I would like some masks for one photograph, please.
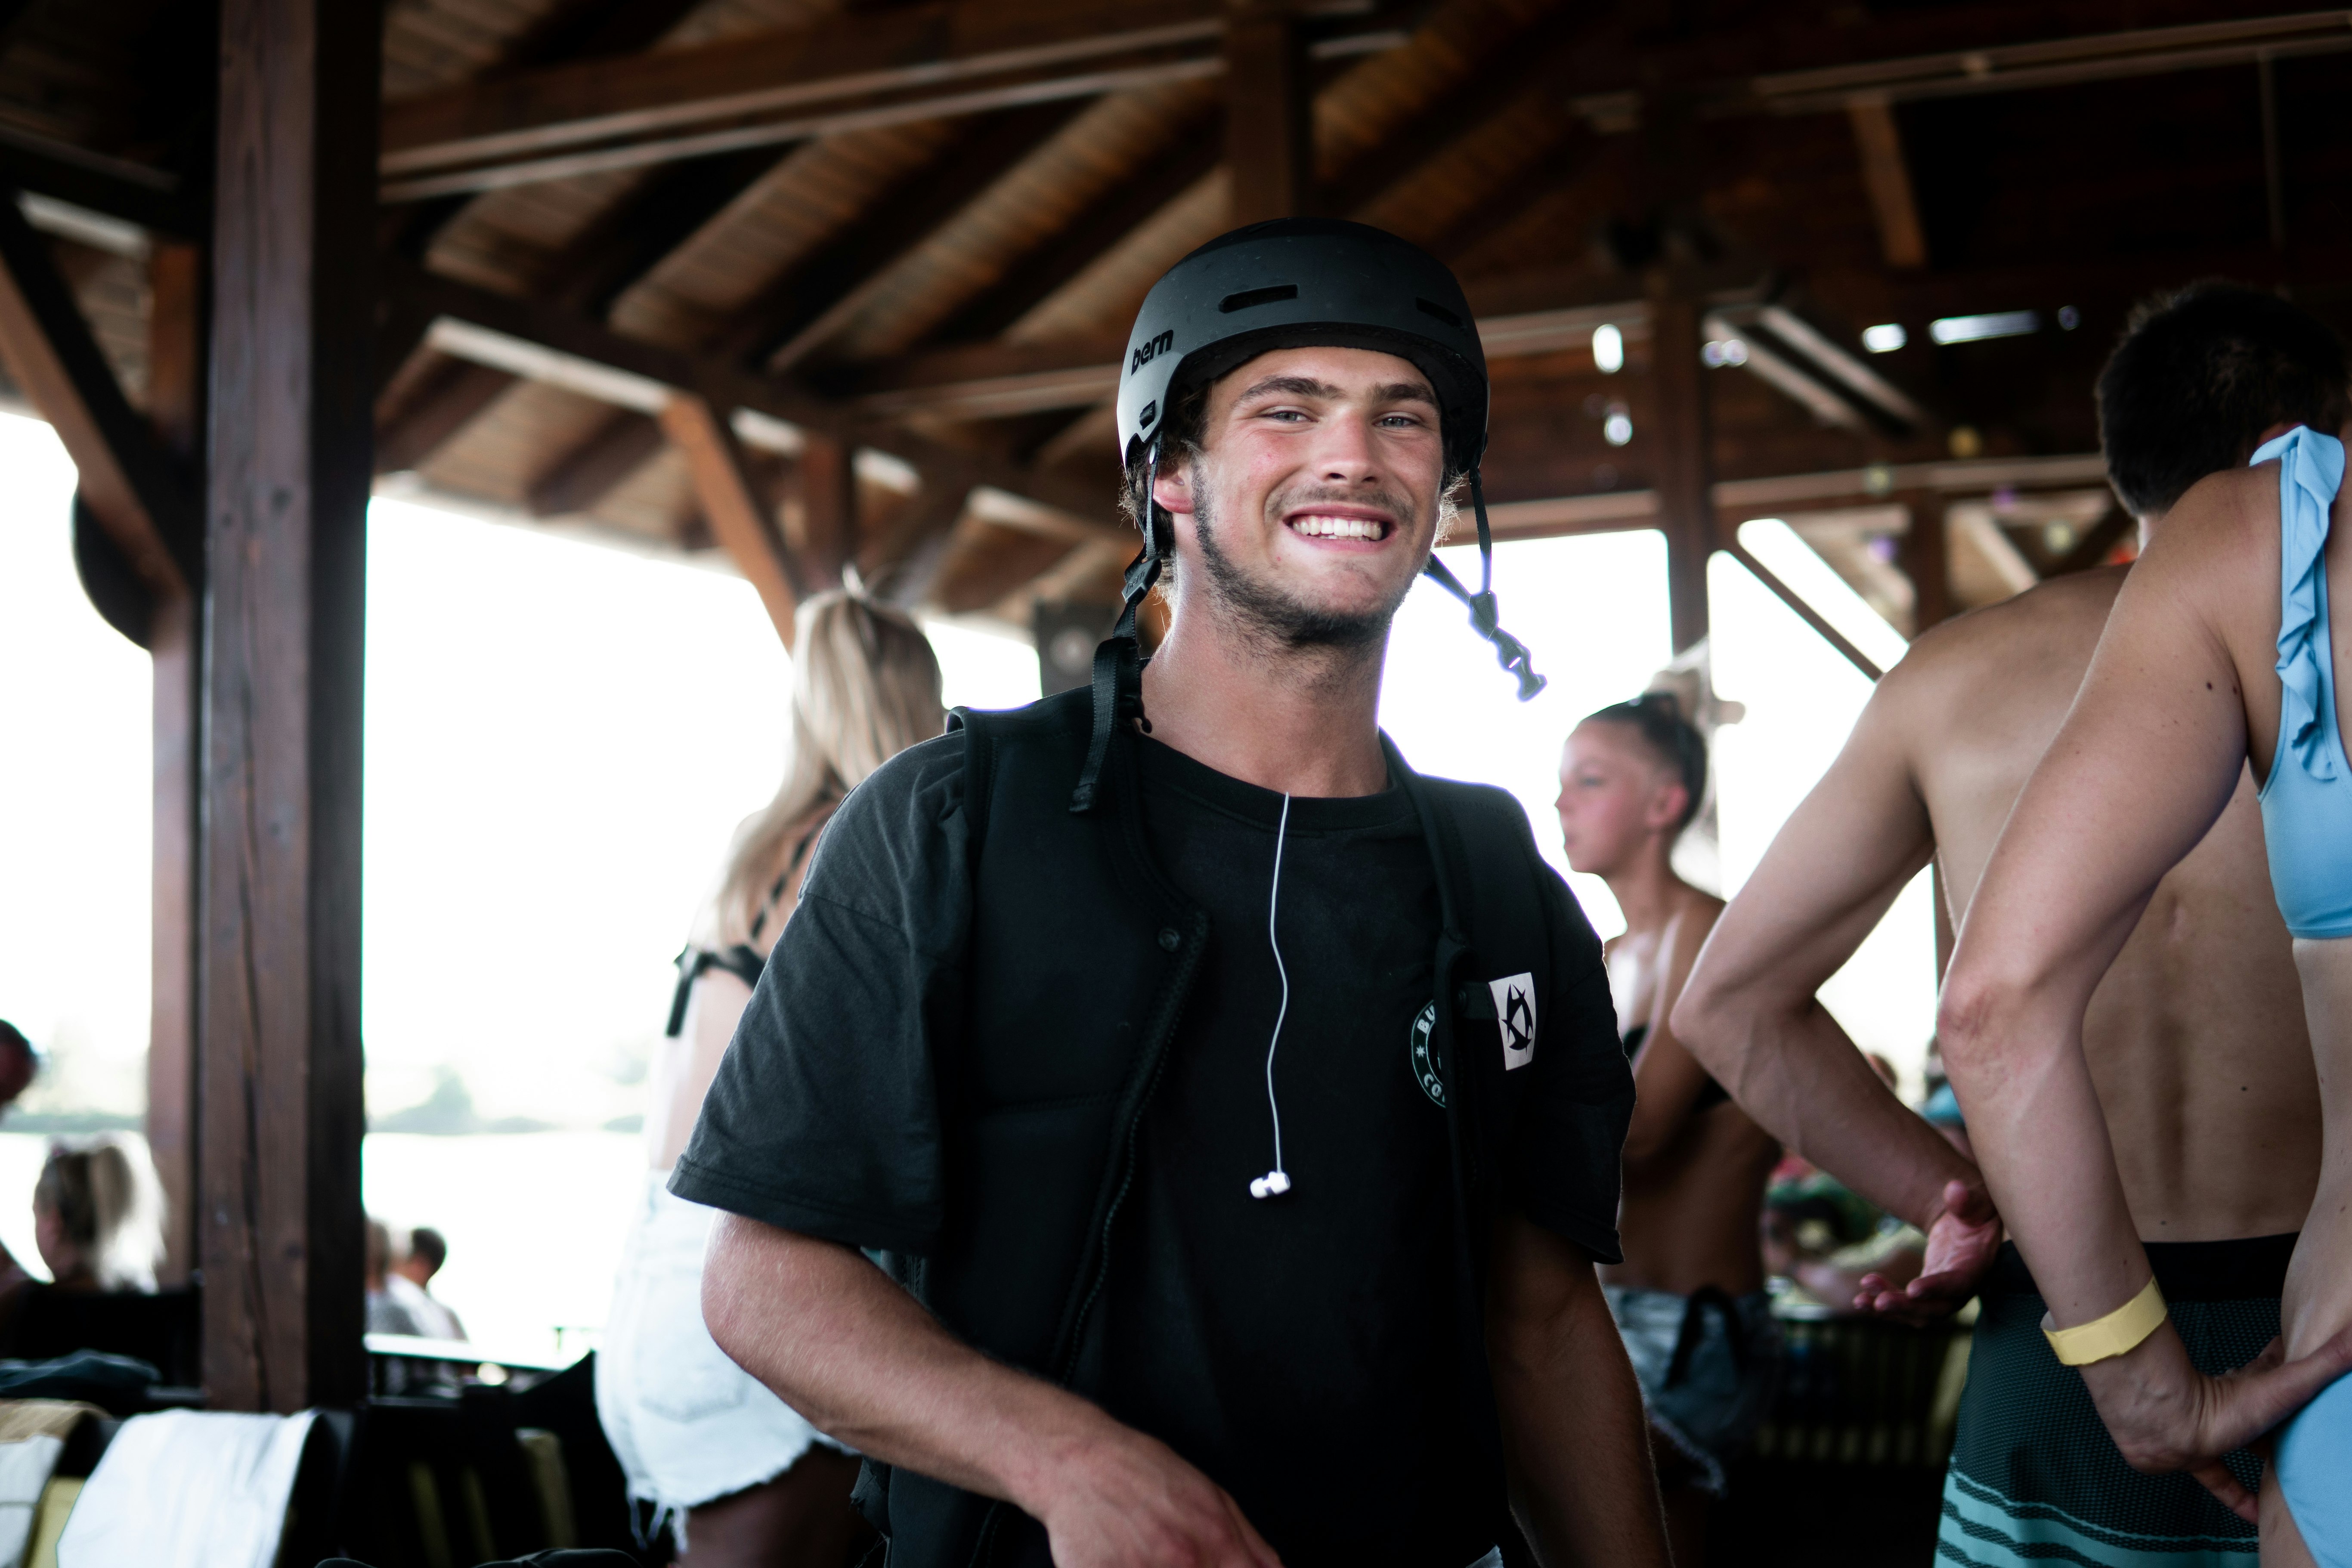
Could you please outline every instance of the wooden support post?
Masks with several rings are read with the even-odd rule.
[[[1278,0],[1243,0],[1229,24],[1226,43],[1228,98],[1228,159],[1231,174],[1231,220],[1235,226],[1310,212],[1313,169],[1312,97],[1307,58],[1298,22]]]
[[[1927,264],[1927,247],[1893,104],[1882,96],[1862,95],[1853,100],[1848,107],[1864,182],[1877,223],[1884,258],[1890,268],[1911,269]]]
[[[1676,652],[1688,648],[1708,634],[1706,565],[1718,545],[1719,531],[1713,502],[1712,437],[1707,374],[1701,359],[1703,308],[1698,300],[1664,285],[1663,279],[1654,284],[1650,304],[1652,424],[1654,433],[1660,521],[1667,542],[1672,638]]]
[[[182,594],[155,601],[147,644],[152,659],[153,801],[151,1028],[147,1065],[146,1135],[165,1197],[166,1249],[157,1278],[164,1285],[185,1284],[194,1266],[194,1198],[195,1179],[193,1117],[195,1089],[197,877],[201,607],[198,595]],[[184,461],[196,462],[203,429],[205,299],[203,252],[195,246],[158,242],[151,252],[147,417],[167,447]]]
[[[791,495],[782,513],[788,561],[796,568],[796,578],[803,595],[841,585],[844,566],[856,557],[856,484],[852,452],[846,441],[811,434],[790,478]]]
[[[204,1274],[203,1369],[212,1408],[285,1411],[364,1395],[361,1143],[363,1131],[360,1026],[361,828],[366,509],[371,484],[376,134],[382,15],[370,0],[221,0],[208,489],[210,566],[205,647],[198,1045],[198,1257]]]
[[[761,500],[733,433],[707,399],[688,393],[674,396],[660,415],[660,425],[685,458],[711,531],[758,594],[787,649],[793,646],[799,595],[784,547]]]
[[[1914,637],[1949,618],[1954,609],[1950,594],[1948,542],[1945,526],[1946,498],[1935,491],[1916,491],[1895,497],[1908,513],[1908,526],[1897,548],[1897,563],[1914,586],[1914,610],[1911,634]]]

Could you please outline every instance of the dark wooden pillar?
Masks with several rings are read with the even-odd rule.
[[[1708,634],[1706,565],[1717,547],[1718,529],[1713,500],[1712,439],[1707,373],[1701,360],[1703,309],[1697,300],[1661,281],[1653,283],[1650,300],[1651,412],[1660,522],[1667,542],[1672,637],[1678,653]]]
[[[372,0],[222,0],[207,490],[210,572],[205,649],[198,988],[198,1247],[205,1284],[203,1371],[215,1408],[286,1411],[362,1394],[360,984],[362,721],[366,506],[370,483],[375,157],[381,17]]]
[[[1244,0],[1234,8],[1227,37],[1228,157],[1232,185],[1231,216],[1234,226],[1306,213],[1312,209],[1312,100],[1307,56],[1297,21],[1282,0]]]
[[[1908,514],[1907,529],[1897,549],[1897,564],[1913,584],[1915,603],[1912,633],[1915,637],[1948,618],[1953,612],[1949,588],[1948,548],[1945,525],[1946,499],[1934,491],[1909,492],[1895,498]]]
[[[166,1252],[158,1280],[168,1285],[185,1284],[194,1268],[194,1055],[196,1033],[196,953],[201,600],[185,592],[157,599],[150,625],[149,648],[152,660],[153,813],[151,1033],[148,1056],[146,1133],[166,1199]],[[147,417],[168,449],[193,467],[203,431],[205,278],[202,250],[193,246],[159,242],[151,255]]]

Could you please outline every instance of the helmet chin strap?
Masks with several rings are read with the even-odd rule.
[[[1093,721],[1088,752],[1069,808],[1075,815],[1088,812],[1096,803],[1099,775],[1117,726],[1131,720],[1149,734],[1150,727],[1142,707],[1138,619],[1140,605],[1157,583],[1173,546],[1173,519],[1154,500],[1145,506],[1142,549],[1125,571],[1122,611],[1110,635],[1097,649],[1092,670]],[[1474,468],[1468,475],[1481,558],[1481,588],[1473,595],[1433,552],[1423,574],[1469,607],[1471,626],[1495,647],[1500,665],[1517,678],[1519,701],[1528,701],[1545,688],[1548,679],[1533,671],[1528,649],[1499,626],[1497,603],[1492,588],[1492,541],[1479,471]],[[1150,456],[1150,471],[1156,473],[1159,452],[1155,442]]]
[[[1501,667],[1515,675],[1518,682],[1517,700],[1529,701],[1548,685],[1547,679],[1532,670],[1530,652],[1516,638],[1500,628],[1497,604],[1492,587],[1492,541],[1479,470],[1474,468],[1468,475],[1481,560],[1481,587],[1473,595],[1433,551],[1423,574],[1468,607],[1472,627],[1495,647]]]
[[[1142,523],[1143,548],[1125,571],[1122,610],[1109,637],[1097,647],[1092,672],[1093,721],[1087,755],[1068,809],[1075,814],[1085,814],[1095,805],[1100,773],[1115,728],[1131,719],[1148,734],[1151,727],[1143,711],[1140,686],[1140,653],[1138,626],[1139,606],[1159,580],[1164,563],[1173,550],[1173,520],[1148,493]],[[1149,455],[1147,471],[1156,475],[1160,449],[1155,440]]]

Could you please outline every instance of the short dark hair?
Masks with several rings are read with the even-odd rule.
[[[1677,698],[1670,691],[1649,691],[1633,700],[1607,706],[1588,716],[1585,722],[1607,722],[1632,727],[1662,765],[1674,769],[1686,791],[1685,805],[1676,826],[1677,833],[1687,827],[1701,809],[1707,776],[1706,743],[1696,726],[1683,716]]]
[[[2298,306],[2270,293],[2223,282],[2201,281],[2137,306],[2096,385],[2100,431],[2111,484],[2126,510],[2141,517],[2168,511],[2200,479],[2246,463],[2263,430],[2278,424],[2302,424],[2332,436],[2346,418],[2347,371],[2345,344],[2331,328]]]
[[[437,1272],[446,1263],[448,1249],[445,1237],[436,1228],[429,1226],[416,1226],[410,1232],[409,1249],[412,1255],[421,1258],[427,1263],[431,1271]]]

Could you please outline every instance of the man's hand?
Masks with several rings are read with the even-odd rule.
[[[1926,1227],[1927,1245],[1924,1263],[1918,1276],[1901,1287],[1876,1274],[1864,1275],[1853,1305],[1858,1311],[1915,1324],[1925,1324],[1949,1315],[1972,1297],[1997,1256],[2002,1235],[2001,1223],[1982,1184],[1955,1180],[1945,1184],[1941,1208]]]
[[[2201,1375],[2190,1363],[2180,1338],[2168,1321],[2132,1352],[2081,1368],[2096,1407],[2126,1463],[2147,1473],[2186,1470],[2248,1523],[2259,1521],[2255,1500],[2221,1463],[2222,1455],[2244,1447],[2298,1410],[2325,1387],[2352,1369],[2352,1328],[2347,1328],[2300,1361],[2285,1361],[2283,1341],[2275,1339],[2256,1360],[2219,1378]]]
[[[1279,1558],[1257,1533],[1228,1494],[1164,1445],[1130,1428],[1116,1427],[1108,1438],[1075,1447],[1054,1466],[1049,1495],[1023,1502],[1046,1527],[1055,1568],[1280,1568]]]

